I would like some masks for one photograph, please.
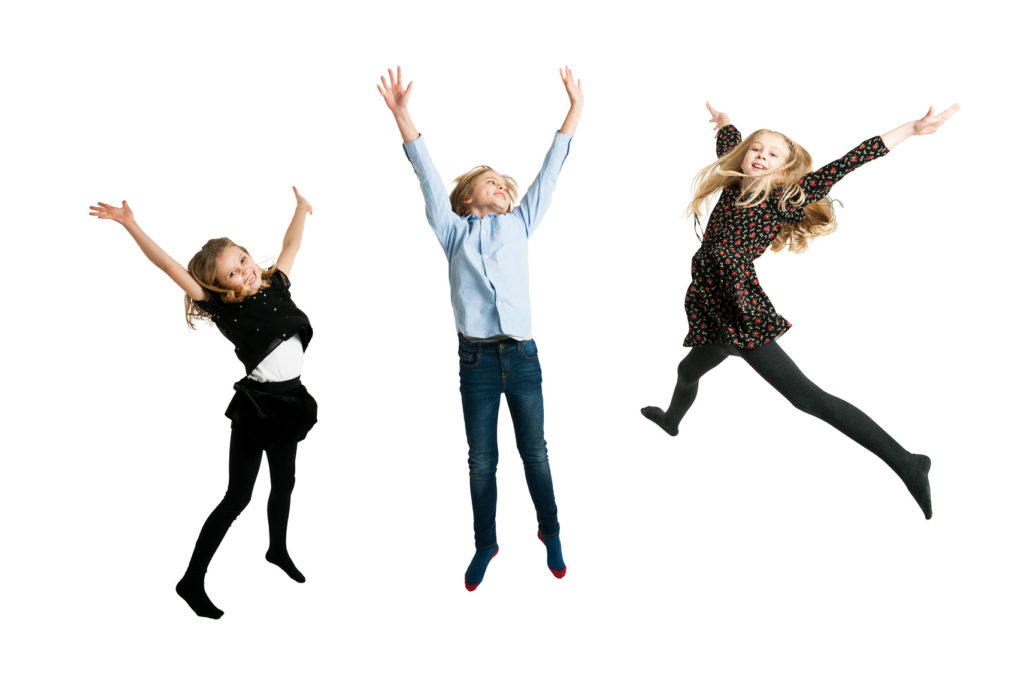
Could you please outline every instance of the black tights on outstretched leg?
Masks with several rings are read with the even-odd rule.
[[[678,424],[696,398],[698,379],[731,355],[739,355],[763,378],[800,410],[823,420],[875,454],[900,477],[928,520],[932,515],[929,478],[930,457],[908,452],[869,417],[854,406],[823,391],[807,378],[775,341],[751,351],[740,351],[724,345],[709,345],[692,348],[679,365],[677,382],[670,406],[665,412],[653,406],[642,409],[641,413],[671,435],[678,434]]]
[[[263,448],[250,432],[243,428],[232,428],[229,459],[229,483],[224,497],[204,523],[185,574],[175,588],[178,593],[199,616],[217,619],[224,613],[214,605],[205,592],[204,579],[209,564],[232,523],[249,503],[262,460]],[[267,455],[270,468],[271,488],[268,504],[268,520],[270,532],[270,545],[266,559],[282,568],[290,577],[299,582],[305,580],[288,555],[286,537],[291,495],[294,486],[295,464],[297,444],[290,444],[286,446],[268,449]]]
[[[908,452],[869,417],[853,405],[823,391],[805,376],[777,343],[773,342],[752,351],[741,352],[741,355],[756,372],[791,402],[795,407],[828,423],[876,455],[900,477],[922,510],[927,520],[932,514],[928,474],[931,462],[927,456]]]

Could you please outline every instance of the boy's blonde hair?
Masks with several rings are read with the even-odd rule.
[[[190,260],[187,267],[189,273],[207,292],[210,297],[217,296],[225,303],[236,303],[247,296],[238,291],[226,289],[216,284],[217,260],[221,252],[227,247],[236,246],[252,258],[247,249],[227,238],[223,237],[209,240]],[[196,321],[208,320],[211,316],[199,306],[197,302],[185,294],[186,323],[194,330]],[[271,276],[277,271],[275,266],[262,272],[260,290],[270,287]]]
[[[770,249],[777,252],[787,247],[795,253],[806,251],[812,239],[836,231],[837,224],[831,200],[827,197],[805,205],[805,194],[799,183],[802,177],[813,170],[813,161],[806,150],[783,134],[766,129],[760,129],[745,139],[716,161],[700,171],[694,180],[694,197],[688,207],[688,212],[699,218],[713,194],[726,187],[738,184],[745,178],[755,178],[744,198],[735,205],[739,207],[754,206],[764,202],[774,190],[781,188],[778,204],[780,211],[790,207],[802,207],[805,219],[797,223],[785,223],[773,241]],[[784,140],[788,147],[789,157],[785,163],[760,176],[749,176],[741,172],[741,163],[752,142],[762,133],[773,134]]]
[[[485,165],[479,165],[454,179],[456,184],[450,195],[451,209],[462,218],[469,214],[469,210],[465,202],[471,196],[479,177],[488,172],[492,172],[502,177],[509,195],[509,207],[506,213],[510,212],[518,197],[517,183],[509,176],[501,174],[490,167]]]

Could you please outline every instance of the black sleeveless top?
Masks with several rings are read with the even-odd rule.
[[[236,355],[243,364],[248,375],[281,343],[296,334],[300,335],[303,351],[307,347],[313,333],[309,318],[293,303],[289,290],[291,281],[281,270],[271,276],[271,286],[236,303],[224,303],[216,292],[206,301],[196,302],[200,308],[211,315],[211,319],[225,337],[234,345]]]

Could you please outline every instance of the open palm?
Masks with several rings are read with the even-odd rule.
[[[101,202],[96,206],[90,206],[90,215],[95,216],[101,219],[111,219],[125,226],[134,220],[132,211],[125,200],[120,207],[114,206]]]
[[[954,104],[936,116],[934,113],[934,107],[930,106],[928,111],[924,117],[914,122],[913,127],[913,135],[924,135],[933,133],[953,115],[959,110],[959,104]]]
[[[378,85],[377,88],[391,111],[394,112],[407,108],[413,83],[411,82],[403,89],[401,67],[397,66],[397,78],[392,69],[388,69],[388,81],[381,75],[381,81],[382,85]]]

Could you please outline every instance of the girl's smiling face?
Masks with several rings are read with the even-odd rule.
[[[769,132],[762,132],[757,135],[751,143],[741,162],[741,170],[745,175],[752,176],[762,175],[777,167],[784,165],[789,159],[789,146],[783,137]]]
[[[262,271],[248,253],[239,247],[233,245],[224,248],[217,257],[216,284],[226,289],[246,293],[251,293],[259,290],[261,283]]]

